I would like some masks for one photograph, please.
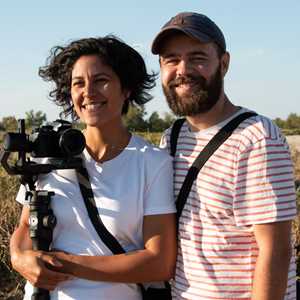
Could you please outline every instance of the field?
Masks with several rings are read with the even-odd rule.
[[[0,166],[0,186],[1,190],[0,209],[0,299],[22,299],[22,289],[24,282],[17,273],[12,271],[9,260],[8,250],[9,240],[20,214],[20,206],[16,203],[15,199],[17,188],[19,184],[18,180],[16,176],[8,176]],[[291,150],[295,168],[295,175],[296,179],[300,180],[300,136],[292,136],[287,138],[291,146]],[[294,224],[294,231],[296,239],[296,244],[300,246],[300,214]],[[157,144],[160,138],[160,133],[142,133],[144,137],[152,142]],[[300,193],[298,193],[298,205],[300,208]],[[298,274],[300,274],[300,270],[298,270]]]

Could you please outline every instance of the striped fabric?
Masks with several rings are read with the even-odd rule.
[[[232,135],[215,153],[208,161],[202,169],[193,185],[186,204],[179,222],[179,241],[178,256],[175,279],[173,286],[173,299],[250,299],[253,272],[258,254],[258,250],[253,233],[253,224],[268,223],[293,219],[296,213],[295,191],[293,181],[293,168],[287,144],[277,128],[266,117],[258,116],[246,120],[239,125]],[[176,156],[174,161],[175,171],[175,196],[177,196],[188,169],[199,153],[213,136],[226,122],[217,126],[195,133],[189,131],[186,122],[182,127],[178,140]],[[286,299],[296,299],[295,282],[295,261],[292,257]],[[170,130],[164,138],[169,147]]]

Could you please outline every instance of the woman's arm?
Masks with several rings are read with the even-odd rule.
[[[63,268],[64,272],[70,273],[74,276],[90,280],[99,281],[124,282],[131,283],[167,280],[173,277],[176,258],[176,239],[175,214],[165,214],[163,215],[153,215],[144,217],[144,224],[143,228],[145,249],[118,255],[104,256],[79,256],[60,252],[52,254],[63,263]]]
[[[55,267],[59,270],[62,265],[55,257],[49,256],[45,252],[32,250],[32,244],[29,233],[29,226],[28,222],[29,218],[29,206],[23,206],[20,222],[12,235],[10,242],[10,248],[11,262],[14,269],[18,272],[33,285],[45,289],[52,290],[61,282],[70,279],[70,275],[50,270],[46,265]]]

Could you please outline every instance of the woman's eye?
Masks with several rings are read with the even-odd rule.
[[[80,81],[79,81],[75,81],[71,84],[74,86],[80,86],[84,83]]]
[[[95,82],[100,83],[106,82],[109,81],[105,78],[101,77],[102,78],[97,78],[96,77]]]

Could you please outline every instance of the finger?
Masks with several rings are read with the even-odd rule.
[[[63,264],[55,257],[50,255],[42,254],[40,257],[43,261],[50,265],[51,265],[55,267],[63,267]]]
[[[75,278],[71,274],[59,272],[53,271],[55,270],[45,269],[43,273],[43,277],[51,282],[55,283],[56,282],[61,282]]]
[[[44,288],[50,290],[52,290],[56,288],[60,283],[74,278],[73,276],[66,274],[57,272],[53,272],[45,270],[42,272],[37,276],[35,276],[31,274],[28,276],[28,280],[35,286],[40,288]]]

